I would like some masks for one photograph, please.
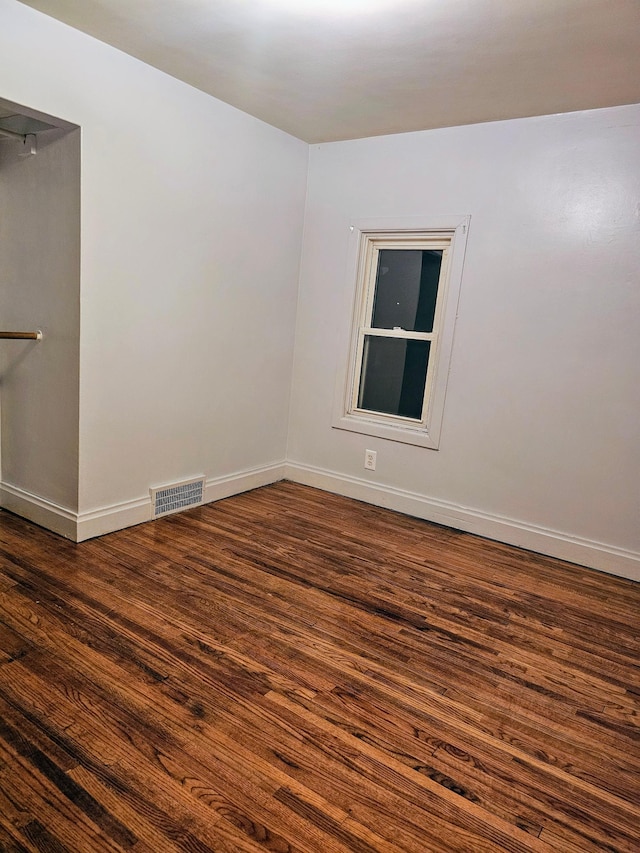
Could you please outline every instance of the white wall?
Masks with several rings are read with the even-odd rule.
[[[37,156],[19,156],[20,142],[4,139],[0,144],[0,325],[10,331],[42,329],[44,341],[0,341],[0,395],[2,406],[2,481],[5,503],[11,505],[14,494],[34,495],[72,512],[78,510],[80,250],[80,132],[76,130],[61,136],[58,130],[40,134]]]
[[[638,418],[640,397],[639,271],[640,107],[620,108],[495,123],[314,146],[311,151],[289,441],[290,477],[604,569],[640,578]],[[331,415],[340,342],[349,325],[348,307],[353,283],[344,277],[351,218],[471,214],[471,222],[440,449],[435,451],[331,429]],[[364,448],[377,449],[377,471],[364,472]]]
[[[0,0],[0,96],[76,123],[82,128],[80,431],[79,520],[83,536],[148,517],[148,487],[200,474],[207,476],[214,497],[217,483],[249,471],[269,480],[285,457],[298,272],[308,151],[307,145],[79,32],[11,0]]]

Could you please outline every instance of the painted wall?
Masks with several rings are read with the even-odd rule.
[[[307,482],[602,568],[639,576],[640,525],[638,420],[640,397],[639,281],[640,107],[633,106],[313,146],[311,152],[289,442],[290,475]],[[345,275],[350,219],[437,215],[472,215],[440,448],[436,451],[341,431],[331,427],[334,385],[342,338],[348,332],[353,283]],[[377,450],[377,471],[369,472],[363,468],[365,447]]]
[[[8,330],[43,330],[43,342],[0,341],[0,397],[2,416],[2,487],[17,489],[72,511],[78,509],[80,252],[80,132],[76,130],[62,136],[55,130],[40,135],[37,156],[19,157],[20,143],[6,140],[0,143],[0,325]]]
[[[126,521],[143,520],[149,487],[204,473],[210,482],[283,462],[285,453],[298,276],[308,151],[307,145],[83,34],[11,0],[0,0],[0,96],[78,124],[82,130],[82,196],[79,515],[114,510],[132,501],[140,511]]]

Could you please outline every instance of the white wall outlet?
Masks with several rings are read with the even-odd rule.
[[[376,464],[377,452],[372,450],[365,450],[365,458],[364,465],[365,469],[374,470],[376,469]]]

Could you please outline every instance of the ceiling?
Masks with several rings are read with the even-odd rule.
[[[133,0],[23,0],[26,4],[110,44],[301,139],[312,143],[640,102],[640,0]]]

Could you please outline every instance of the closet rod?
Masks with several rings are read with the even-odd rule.
[[[4,136],[13,139],[20,141],[22,143],[22,147],[19,151],[19,156],[30,156],[36,154],[37,150],[37,142],[36,135],[32,133],[23,134],[0,127],[0,137]]]
[[[37,330],[35,331],[20,331],[16,332],[4,331],[0,331],[0,339],[14,339],[37,340],[42,340],[43,335],[41,330]]]
[[[22,134],[17,132],[0,127],[0,135],[12,138],[18,139],[24,142],[26,138],[26,134]]]

